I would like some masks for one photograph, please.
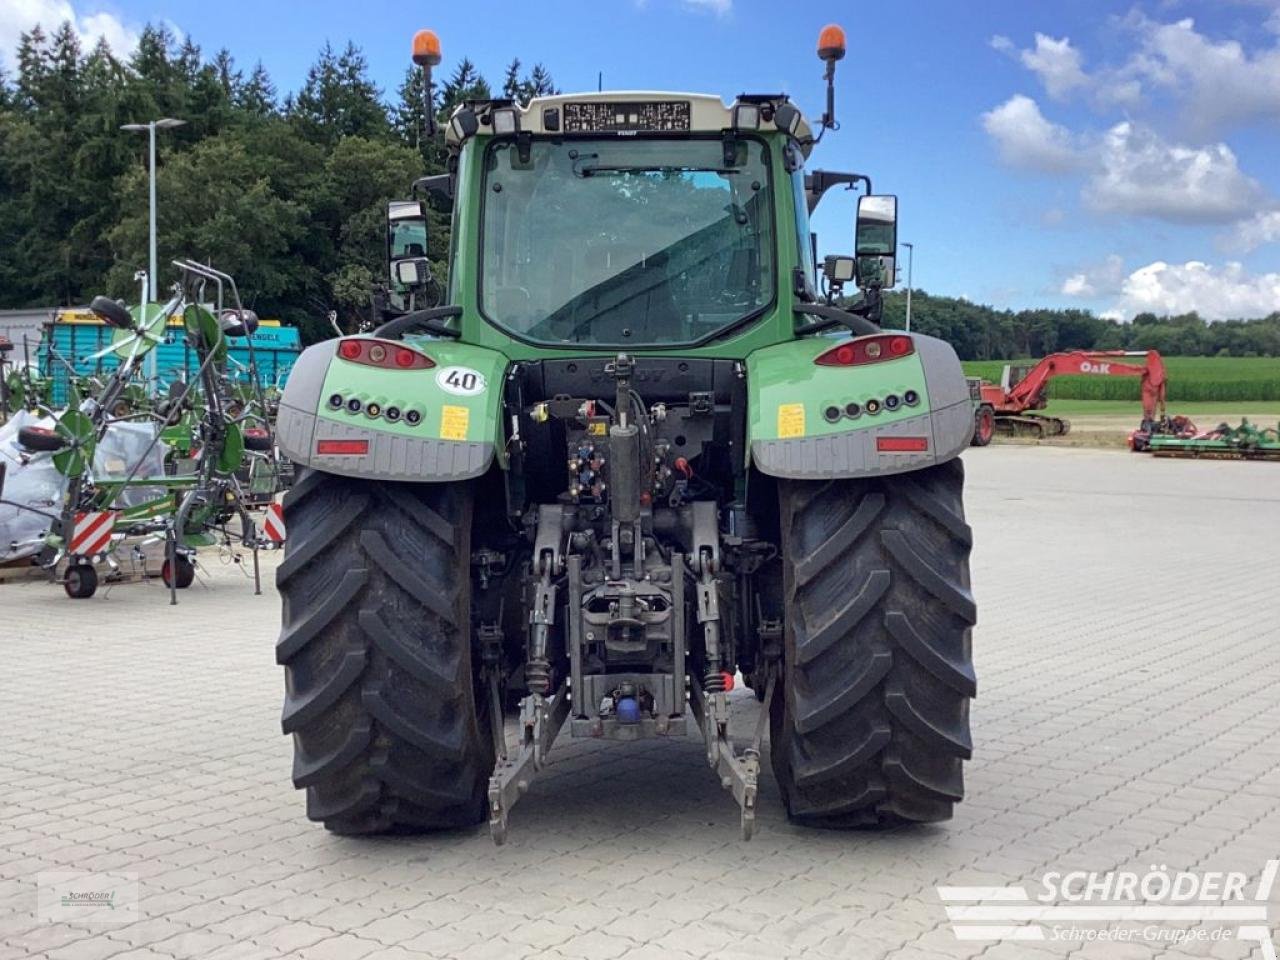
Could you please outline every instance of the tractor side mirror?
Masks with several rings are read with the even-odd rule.
[[[857,287],[864,289],[872,288],[891,289],[896,284],[896,265],[895,258],[890,256],[865,256],[857,258]]]
[[[407,201],[391,201],[388,206],[387,221],[387,249],[390,278],[393,290],[401,293],[420,289],[425,286],[431,278],[427,256],[427,218],[425,205],[421,200]]]
[[[857,279],[859,287],[892,288],[896,282],[897,208],[897,196],[868,194],[859,198],[855,231],[855,252],[857,260]]]
[[[858,203],[855,237],[855,252],[857,256],[895,256],[897,243],[897,196],[868,194],[861,196]]]
[[[120,330],[132,330],[134,326],[133,318],[122,302],[111,299],[105,296],[100,295],[94,297],[90,304],[90,311],[108,325]]]

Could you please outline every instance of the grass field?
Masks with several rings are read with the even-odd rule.
[[[1280,357],[1245,358],[1231,357],[1165,357],[1164,361],[1168,377],[1168,398],[1171,407],[1191,403],[1208,403],[1216,409],[1224,402],[1257,401],[1280,401]],[[1136,377],[1086,375],[1056,377],[1050,382],[1049,395],[1052,401],[1137,401],[1140,396],[1140,379]],[[1006,361],[970,361],[964,363],[965,373],[999,383]],[[1141,358],[1121,359],[1117,361],[1141,364]],[[1015,361],[1020,364],[1029,364],[1033,361]]]
[[[1252,420],[1280,420],[1280,400],[1272,401],[1186,401],[1179,403],[1169,402],[1169,413],[1189,416],[1195,419],[1210,416],[1237,420],[1241,417],[1248,417]],[[1063,399],[1051,401],[1044,413],[1057,416],[1129,416],[1136,422],[1141,417],[1141,403],[1137,401],[1102,401]]]

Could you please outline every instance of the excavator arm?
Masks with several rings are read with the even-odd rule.
[[[1024,378],[1010,388],[995,408],[997,413],[1020,414],[1028,410],[1042,409],[1045,402],[1044,392],[1049,380],[1056,376],[1080,375],[1142,377],[1143,419],[1150,419],[1164,415],[1166,402],[1166,373],[1161,355],[1156,351],[1117,351],[1072,351],[1052,354],[1040,360]],[[1120,362],[1118,358],[1145,357],[1144,365]]]

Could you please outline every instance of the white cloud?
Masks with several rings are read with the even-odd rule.
[[[1112,253],[1102,263],[1090,265],[1068,276],[1064,281],[1059,292],[1065,296],[1087,298],[1110,295],[1118,293],[1125,278],[1123,257]]]
[[[1098,169],[1085,185],[1084,196],[1089,206],[1100,212],[1152,217],[1175,222],[1192,223],[1232,222],[1250,214],[1268,201],[1261,185],[1239,169],[1234,152],[1224,143],[1195,148],[1168,143],[1153,131],[1124,121],[1112,127],[1101,141]]]
[[[1019,60],[1039,77],[1048,95],[1055,100],[1065,100],[1073,90],[1087,86],[1089,80],[1082,68],[1082,60],[1080,52],[1072,46],[1068,38],[1056,39],[1040,33],[1035,33],[1035,48],[1021,51]]]
[[[1070,132],[1066,128],[1048,121],[1042,114],[1036,101],[1018,93],[1005,102],[982,115],[983,127],[995,142],[1002,160],[1011,166],[1041,172],[1058,173],[1079,169],[1084,162]]]
[[[1229,262],[1217,268],[1201,261],[1188,261],[1179,265],[1157,261],[1132,272],[1123,282],[1119,301],[1109,313],[1131,318],[1136,313],[1147,311],[1159,314],[1176,314],[1195,311],[1208,320],[1265,316],[1280,309],[1280,273],[1249,275],[1240,263]]]
[[[1063,295],[1077,297],[1086,297],[1095,295],[1095,290],[1088,281],[1086,274],[1079,273],[1070,276],[1063,284],[1060,291]]]
[[[732,0],[682,0],[684,6],[693,10],[712,13],[718,16],[725,16],[732,10]]]
[[[99,39],[105,39],[117,55],[124,56],[133,51],[138,41],[140,30],[134,25],[127,24],[111,13],[98,10],[86,13],[78,13],[69,0],[0,0],[0,60],[12,65],[21,34],[38,25],[48,34],[52,34],[63,22],[71,22],[86,50],[97,43]]]
[[[1239,224],[1234,234],[1219,240],[1224,249],[1246,251],[1277,239],[1276,199],[1255,179],[1242,171],[1232,149],[1217,138],[1167,139],[1146,123],[1126,120],[1104,131],[1074,130],[1046,119],[1035,99],[1020,94],[982,115],[982,123],[1006,165],[1046,173],[1088,173],[1081,197],[1094,212],[1161,219],[1169,222]],[[1081,52],[1067,39],[1036,32],[1034,48],[1020,49],[1005,35],[992,36],[989,45],[1035,72],[1049,97],[1062,101],[1084,91],[1097,108],[1135,110],[1156,90],[1166,91],[1190,131],[1203,131],[1251,117],[1280,117],[1280,41],[1253,53],[1233,41],[1215,42],[1198,33],[1190,19],[1164,24],[1132,12],[1122,23],[1138,37],[1140,48],[1118,66],[1105,66],[1092,73],[1085,71]],[[1264,1],[1280,10],[1279,0]]]
[[[1142,48],[1114,75],[1127,85],[1167,90],[1179,100],[1180,115],[1198,135],[1207,136],[1242,124],[1280,119],[1280,40],[1252,52],[1235,40],[1215,41],[1197,31],[1190,17],[1173,23],[1159,23],[1136,14],[1128,21],[1138,32]],[[1267,25],[1280,23],[1279,9]]]
[[[1280,5],[1266,1],[1256,5],[1270,11],[1251,49],[1236,40],[1216,40],[1198,31],[1192,18],[1163,24],[1135,11],[1120,22],[1137,39],[1137,48],[1128,58],[1086,73],[1080,51],[1066,38],[1058,39],[1036,32],[1034,48],[1019,50],[1009,38],[999,35],[991,38],[990,46],[1020,61],[1039,78],[1048,96],[1059,101],[1078,91],[1088,91],[1099,108],[1138,109],[1151,94],[1166,93],[1177,108],[1179,118],[1197,139],[1214,137],[1237,126],[1280,120]]]
[[[1220,245],[1225,249],[1242,253],[1247,253],[1265,244],[1276,242],[1280,242],[1280,208],[1260,212],[1251,218],[1237,223],[1229,234],[1220,240]]]

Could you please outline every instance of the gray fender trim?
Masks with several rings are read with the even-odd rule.
[[[464,480],[483,475],[488,469],[496,452],[492,442],[463,442],[413,438],[322,419],[316,415],[322,400],[320,393],[338,341],[332,339],[303,351],[293,367],[280,404],[276,425],[277,441],[283,453],[293,462],[334,474],[372,479],[426,482]],[[320,455],[315,452],[317,441],[322,439],[361,439],[369,441],[369,452],[364,455]]]
[[[880,427],[869,425],[822,437],[753,441],[751,448],[752,461],[763,473],[778,477],[798,479],[847,478],[898,474],[951,460],[965,450],[973,437],[974,409],[963,370],[953,348],[945,341],[914,333],[912,339],[923,365],[931,412]],[[929,436],[929,450],[917,453],[877,451],[876,439],[880,437]]]
[[[466,442],[411,438],[318,418],[314,413],[297,409],[281,403],[277,422],[277,438],[281,450],[293,461],[328,473],[371,479],[431,482],[463,480],[480,476],[487,471],[494,458],[494,444],[489,442]],[[315,452],[317,442],[326,439],[340,440],[361,439],[369,441],[369,452],[363,455],[322,455]]]
[[[847,478],[896,474],[919,469],[949,460],[960,454],[969,445],[973,430],[973,407],[967,399],[962,403],[880,427],[867,427],[829,436],[781,440],[755,441],[752,445],[752,460],[763,473],[778,477],[796,479]],[[930,438],[930,449],[923,452],[879,452],[875,440],[880,437],[924,435]]]

